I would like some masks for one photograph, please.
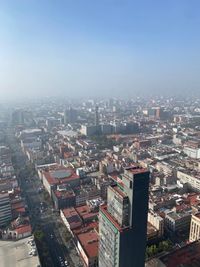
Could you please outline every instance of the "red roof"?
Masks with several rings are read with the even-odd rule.
[[[75,193],[71,190],[65,190],[63,191],[55,190],[54,193],[55,194],[57,198],[68,198],[75,197]]]
[[[19,227],[14,230],[16,232],[19,234],[22,234],[32,232],[32,230],[31,225],[23,225]]]
[[[87,205],[83,205],[83,206],[76,207],[76,210],[82,219],[85,220],[90,218],[93,219],[93,218],[98,216],[98,212],[91,212],[88,206]]]
[[[87,232],[91,230],[97,230],[98,232],[98,222],[89,222],[85,224],[80,227],[73,230],[73,233],[76,235]]]
[[[92,232],[88,232],[80,234],[77,237],[88,258],[93,258],[98,256],[98,249],[99,245],[98,234],[94,231],[90,231]]]
[[[198,241],[196,241],[181,248],[168,254],[165,256],[161,257],[161,261],[165,264],[166,267],[185,266],[184,267],[188,266],[193,267],[199,266],[200,260],[200,242]]]
[[[72,230],[81,226],[82,224],[81,218],[79,216],[76,210],[72,207],[73,208],[67,208],[62,210],[62,211],[70,226],[71,230]]]
[[[51,171],[43,171],[43,175],[44,175],[49,184],[53,185],[65,183],[73,180],[79,179],[79,175],[77,175],[74,169],[70,168],[58,167],[60,168],[55,169]],[[66,171],[71,172],[71,175],[67,177],[68,176],[61,178],[56,178],[52,175],[57,172],[55,171]]]

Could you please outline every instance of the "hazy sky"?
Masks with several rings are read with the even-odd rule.
[[[44,95],[65,95],[70,97],[81,96],[107,96],[122,95],[132,96],[139,92],[163,92],[200,91],[200,0],[192,0],[90,0],[0,0],[0,98]]]

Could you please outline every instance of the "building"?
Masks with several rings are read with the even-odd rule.
[[[183,150],[185,154],[191,158],[196,159],[200,159],[200,149],[199,147],[189,146],[185,146]]]
[[[190,229],[189,241],[192,242],[193,242],[200,239],[200,213],[196,213],[198,214],[192,215]]]
[[[145,267],[199,267],[200,265],[200,241],[196,241],[183,247],[176,250],[172,250],[172,251],[159,258],[154,258],[150,260],[146,263]]]
[[[89,206],[85,205],[77,207],[76,206],[76,210],[81,218],[84,224],[85,223],[91,222],[97,220],[98,212],[92,211]]]
[[[113,128],[111,124],[101,124],[101,133],[104,135],[108,135],[112,134],[113,130]]]
[[[182,212],[178,213],[171,211],[173,212],[168,213],[165,217],[165,225],[167,229],[173,232],[181,231],[184,230],[188,230],[190,225],[191,219],[191,214],[188,212]]]
[[[92,231],[79,234],[78,236],[77,234],[77,247],[80,255],[84,263],[84,266],[87,267],[97,267],[98,265],[98,249],[99,243],[97,231],[93,230]]]
[[[21,267],[28,266],[37,267],[41,266],[40,260],[38,255],[33,236],[32,236],[18,240],[12,241],[14,240],[0,240],[0,263],[1,267],[10,266],[16,266]]]
[[[70,207],[72,208],[68,208],[61,210],[60,211],[60,215],[63,222],[69,231],[72,233],[72,229],[73,230],[77,228],[81,227],[82,223],[82,221],[78,213],[75,209],[76,208]]]
[[[179,171],[181,170],[177,171],[177,177],[180,181],[182,184],[186,184],[186,182],[189,186],[191,188],[196,191],[200,192],[200,176],[189,172],[187,173],[186,169],[185,171]]]
[[[98,126],[99,124],[99,109],[97,105],[95,108],[95,126]]]
[[[75,194],[72,189],[65,187],[67,186],[59,185],[56,190],[52,190],[52,197],[54,204],[55,208],[57,209],[61,209],[69,207],[71,207],[75,206],[76,201],[76,197]]]
[[[80,131],[82,135],[89,136],[96,135],[100,133],[101,133],[101,126],[99,125],[81,125],[81,127]]]
[[[7,193],[2,192],[1,194],[0,192],[0,226],[4,226],[5,225],[9,222],[10,222],[12,218],[12,214],[10,201],[9,194]]]
[[[121,180],[117,185],[109,186],[108,191],[108,198],[107,205],[103,205],[100,207],[99,220],[99,266],[104,267],[144,267],[147,236],[147,223],[148,205],[149,173],[147,170],[138,166],[134,166],[125,170]]]
[[[76,192],[76,206],[85,205],[87,200],[93,199],[99,197],[100,195],[100,190],[98,190],[96,186],[90,185],[88,185],[86,186],[81,189],[77,191]]]
[[[74,109],[70,107],[71,108],[66,109],[64,112],[64,123],[65,125],[69,123],[75,123],[77,120],[77,110]]]
[[[66,168],[61,166],[57,166],[57,168],[50,170],[46,170],[42,171],[42,177],[43,185],[50,195],[52,194],[52,190],[57,188],[56,187],[59,185],[63,185],[73,187],[79,186],[80,182],[80,178],[76,173],[74,169],[70,168]]]
[[[151,225],[157,229],[158,233],[158,237],[162,237],[164,233],[164,219],[155,212],[151,210],[149,210],[148,215],[148,221]]]

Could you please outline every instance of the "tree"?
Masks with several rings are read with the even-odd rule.
[[[34,232],[34,235],[35,239],[41,242],[43,241],[44,237],[44,232],[40,230],[38,230]]]

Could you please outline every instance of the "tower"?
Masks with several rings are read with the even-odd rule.
[[[99,124],[99,109],[97,105],[95,108],[95,126],[98,126]]]
[[[138,166],[136,166],[125,170],[121,180],[117,185],[109,186],[107,196],[107,205],[101,205],[99,217],[99,233],[100,237],[99,244],[99,267],[144,267],[145,260],[147,224],[148,204],[149,176],[149,171]]]
[[[66,109],[64,112],[64,124],[73,123],[75,123],[77,120],[77,110],[74,109],[70,107],[71,108]]]

